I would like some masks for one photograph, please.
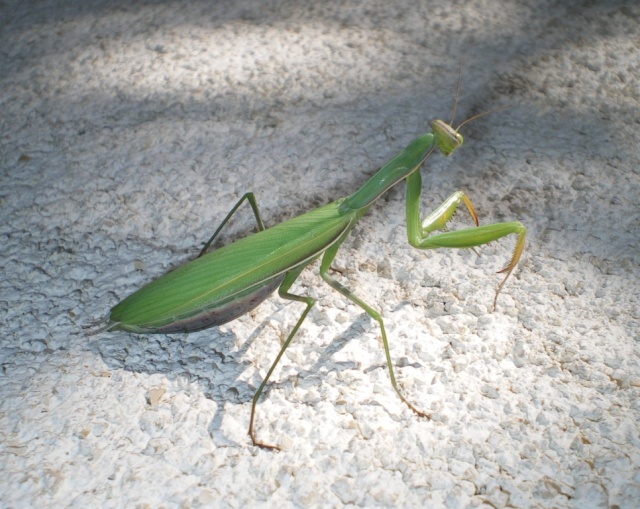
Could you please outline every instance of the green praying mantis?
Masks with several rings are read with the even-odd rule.
[[[280,298],[302,303],[306,306],[253,397],[248,432],[254,445],[268,449],[279,449],[257,439],[254,430],[257,403],[277,365],[316,302],[312,297],[291,293],[290,289],[302,271],[321,256],[319,273],[323,280],[338,292],[365,311],[379,325],[391,383],[399,398],[418,416],[430,417],[407,400],[396,380],[382,315],[332,276],[330,269],[340,247],[356,224],[382,194],[401,181],[406,179],[406,217],[408,242],[418,249],[453,248],[474,248],[513,234],[518,235],[511,260],[499,273],[507,273],[497,289],[493,304],[495,310],[499,293],[519,261],[525,245],[526,227],[518,221],[479,226],[477,213],[471,201],[463,191],[454,192],[421,222],[419,208],[422,183],[420,169],[426,158],[436,149],[448,157],[462,145],[464,139],[458,130],[477,115],[455,128],[441,120],[433,120],[431,131],[416,138],[369,179],[362,187],[352,194],[270,228],[265,228],[253,193],[246,193],[233,207],[196,258],[148,284],[123,300],[111,309],[105,329],[109,331],[121,330],[136,333],[190,333],[226,323],[248,312],[260,304],[277,288]],[[246,200],[251,207],[258,226],[258,232],[208,253],[208,248],[232,216]],[[448,232],[447,224],[461,204],[465,206],[476,225],[472,228]]]

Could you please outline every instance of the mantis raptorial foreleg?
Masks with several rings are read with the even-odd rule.
[[[479,222],[477,213],[471,201],[463,191],[457,191],[450,196],[421,222],[419,209],[422,184],[421,175],[418,171],[407,177],[407,184],[406,207],[408,241],[414,247],[421,249],[450,248],[472,248],[483,245],[511,234],[517,234],[516,245],[510,262],[499,273],[508,273],[498,287],[494,297],[493,306],[495,310],[499,293],[517,263],[524,248],[526,235],[526,228],[519,222],[508,222],[482,226],[478,226]],[[446,229],[446,223],[452,218],[460,204],[464,203],[476,224],[474,228],[434,234],[434,231]]]

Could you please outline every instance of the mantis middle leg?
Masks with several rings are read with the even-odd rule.
[[[407,399],[402,392],[396,380],[387,337],[386,331],[381,313],[374,309],[353,293],[347,288],[332,277],[328,272],[340,246],[341,240],[326,250],[321,263],[320,274],[324,281],[337,291],[343,295],[365,311],[369,316],[378,322],[381,331],[381,335],[391,382],[394,389],[402,401],[415,413],[419,416],[430,418],[430,416],[424,412],[419,410],[412,404]]]

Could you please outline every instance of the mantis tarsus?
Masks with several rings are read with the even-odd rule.
[[[340,246],[357,222],[380,196],[394,185],[406,179],[406,219],[409,244],[419,249],[450,248],[473,248],[512,234],[517,234],[516,246],[510,261],[502,271],[506,276],[497,288],[494,300],[495,309],[498,295],[519,260],[524,248],[526,229],[519,221],[479,226],[477,213],[469,198],[463,191],[456,191],[424,219],[420,221],[421,165],[435,148],[448,157],[463,144],[463,139],[457,130],[441,120],[434,120],[431,131],[415,139],[354,193],[268,229],[264,225],[253,193],[247,193],[238,201],[206,244],[196,259],[153,281],[125,299],[111,309],[107,331],[123,330],[138,333],[189,333],[231,321],[256,307],[276,289],[283,299],[300,302],[306,306],[253,397],[248,431],[254,445],[270,449],[278,448],[257,440],[254,431],[256,405],[275,368],[316,301],[311,297],[289,293],[290,289],[304,268],[322,256],[319,273],[324,281],[363,310],[379,324],[392,386],[402,401],[419,416],[429,417],[407,400],[396,381],[385,328],[381,314],[332,277],[328,272]],[[249,201],[260,231],[209,253],[205,252],[228,221],[244,201]],[[467,208],[477,227],[446,232],[446,224],[461,204]]]

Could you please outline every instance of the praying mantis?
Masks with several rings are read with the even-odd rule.
[[[419,249],[452,248],[474,248],[513,234],[517,236],[515,248],[509,262],[499,273],[507,273],[495,292],[493,304],[495,310],[499,294],[518,262],[525,247],[526,227],[518,221],[479,226],[478,215],[469,197],[462,191],[454,192],[421,222],[419,207],[422,183],[420,169],[427,157],[436,149],[446,156],[453,154],[463,143],[463,137],[457,130],[476,116],[455,128],[441,120],[431,122],[431,131],[416,138],[377,172],[354,193],[270,228],[265,228],[254,194],[250,192],[240,198],[202,249],[196,259],[181,266],[148,284],[126,298],[111,309],[105,329],[109,331],[120,330],[143,334],[193,332],[226,323],[252,310],[277,289],[280,297],[306,306],[293,328],[281,346],[279,353],[253,396],[248,433],[254,445],[267,449],[279,449],[257,439],[254,429],[257,403],[277,365],[316,302],[312,297],[291,293],[290,289],[303,270],[317,259],[321,258],[319,274],[325,282],[368,314],[379,326],[391,384],[399,397],[417,416],[430,417],[406,399],[396,380],[382,315],[332,276],[329,271],[340,247],[350,232],[377,199],[402,180],[406,180],[406,219],[409,244]],[[251,207],[258,226],[258,232],[208,253],[208,248],[232,216],[246,200]],[[461,204],[465,206],[475,224],[473,228],[448,231],[447,224]]]

